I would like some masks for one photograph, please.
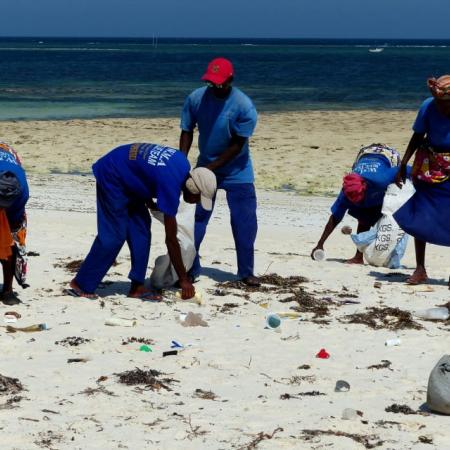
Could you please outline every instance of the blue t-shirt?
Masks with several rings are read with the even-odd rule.
[[[188,176],[190,169],[190,165],[185,155],[177,149],[146,143],[136,143],[121,146],[113,150],[97,161],[93,166],[93,171],[98,182],[107,185],[110,179],[118,182],[124,189],[125,193],[131,197],[144,201],[155,199],[159,210],[168,216],[175,216],[179,205],[180,194],[184,183]]]
[[[393,182],[399,169],[398,167],[392,167],[386,158],[381,155],[364,155],[357,163],[352,171],[362,176],[367,181],[367,189],[363,201],[356,204],[351,202],[345,195],[342,190],[331,208],[331,212],[337,221],[341,221],[349,209],[357,214],[359,211],[370,208],[374,208],[382,205],[387,186]]]
[[[257,112],[251,100],[241,91],[234,86],[227,98],[222,99],[215,97],[211,88],[203,87],[194,91],[186,98],[181,117],[181,130],[192,132],[197,125],[199,132],[199,150],[200,154],[197,162],[197,166],[206,166],[213,161],[227,149],[233,135],[249,138],[253,133],[257,120]],[[225,165],[215,171],[218,182],[237,183],[251,183],[255,180],[247,141],[238,155]]]
[[[442,114],[437,107],[433,97],[430,97],[424,101],[420,108],[413,126],[413,130],[418,133],[426,133],[429,144],[442,150],[446,151],[450,151],[450,118]]]
[[[7,209],[6,207],[6,213],[10,224],[16,224],[22,221],[25,211],[25,206],[29,197],[29,190],[27,182],[26,175],[24,170],[11,153],[0,149],[0,172],[8,171],[14,174],[19,182],[21,187],[21,193]]]

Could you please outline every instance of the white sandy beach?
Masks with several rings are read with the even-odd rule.
[[[147,141],[177,145],[177,119],[0,123],[0,136],[14,145],[26,161],[32,195],[28,204],[29,225],[28,250],[40,254],[29,258],[29,289],[16,289],[24,303],[16,307],[0,306],[2,326],[5,311],[19,311],[18,327],[46,322],[50,330],[34,333],[8,333],[0,327],[1,375],[19,379],[25,390],[14,395],[0,392],[1,449],[233,449],[417,449],[449,449],[448,417],[422,411],[429,373],[447,349],[449,324],[416,320],[421,329],[373,329],[363,324],[347,323],[346,316],[372,308],[392,307],[411,312],[448,302],[449,249],[429,246],[428,259],[429,286],[408,287],[403,281],[415,266],[412,240],[403,261],[407,268],[394,271],[367,266],[348,266],[342,261],[355,253],[349,237],[336,230],[326,245],[327,260],[318,264],[308,257],[327,219],[332,198],[266,190],[291,183],[297,191],[325,194],[339,190],[339,181],[360,145],[378,141],[405,148],[414,112],[384,112],[316,113],[262,116],[253,147],[259,190],[259,231],[256,246],[256,274],[304,275],[309,280],[290,290],[297,293],[302,286],[323,308],[321,318],[303,310],[300,319],[283,319],[280,333],[265,328],[266,311],[289,311],[297,302],[279,302],[293,293],[249,292],[220,286],[222,296],[216,295],[217,282],[234,279],[235,257],[227,208],[221,194],[201,253],[205,272],[195,287],[204,294],[202,307],[189,303],[147,303],[127,298],[128,250],[124,249],[99,290],[100,300],[92,301],[64,296],[61,292],[73,275],[64,266],[85,256],[96,233],[95,186],[92,176],[49,174],[53,171],[89,171],[90,164],[105,151],[122,142]],[[176,382],[158,391],[120,384],[115,374],[137,368],[158,370]],[[154,222],[149,276],[154,258],[165,251],[162,226]],[[209,327],[183,327],[178,321],[179,313],[201,312]],[[104,326],[106,318],[135,318],[138,324],[134,328]],[[175,356],[161,357],[173,340],[193,346]],[[139,352],[140,343],[121,344],[131,337],[151,339],[153,352]],[[408,405],[416,414],[395,414],[384,410],[391,405]],[[54,343],[71,336],[91,340],[74,347]],[[353,421],[340,418],[345,407],[361,411]],[[346,380],[351,387],[349,392],[334,392],[336,380]],[[399,346],[385,347],[385,340],[397,336],[402,340]],[[330,353],[329,360],[314,357],[322,347]],[[69,358],[89,358],[86,363],[66,363]],[[197,389],[213,392],[200,399]],[[343,223],[355,227],[355,222],[348,216]],[[321,167],[329,172],[321,176]]]

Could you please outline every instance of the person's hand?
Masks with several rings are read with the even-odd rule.
[[[395,179],[395,184],[401,189],[406,180],[406,176],[407,172],[406,169],[406,165],[401,165]]]
[[[311,255],[311,257],[314,261],[314,256],[313,256],[315,251],[319,249],[322,250],[323,250],[323,245],[319,245],[319,243],[312,251],[310,257]]]
[[[182,291],[181,296],[183,300],[186,300],[191,298],[195,296],[195,289],[192,283],[189,279],[180,279],[179,282],[180,287]]]

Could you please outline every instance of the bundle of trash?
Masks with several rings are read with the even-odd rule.
[[[368,231],[350,235],[357,248],[363,253],[365,259],[369,264],[380,267],[397,268],[401,267],[401,259],[405,253],[408,241],[408,235],[402,230],[394,219],[393,214],[405,203],[411,198],[415,191],[413,184],[410,180],[406,180],[401,189],[394,183],[389,185],[386,191],[382,208],[382,216],[376,224]]]

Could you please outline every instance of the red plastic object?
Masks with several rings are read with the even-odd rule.
[[[330,355],[326,350],[322,348],[316,355],[316,358],[324,359],[328,359],[330,356]]]

